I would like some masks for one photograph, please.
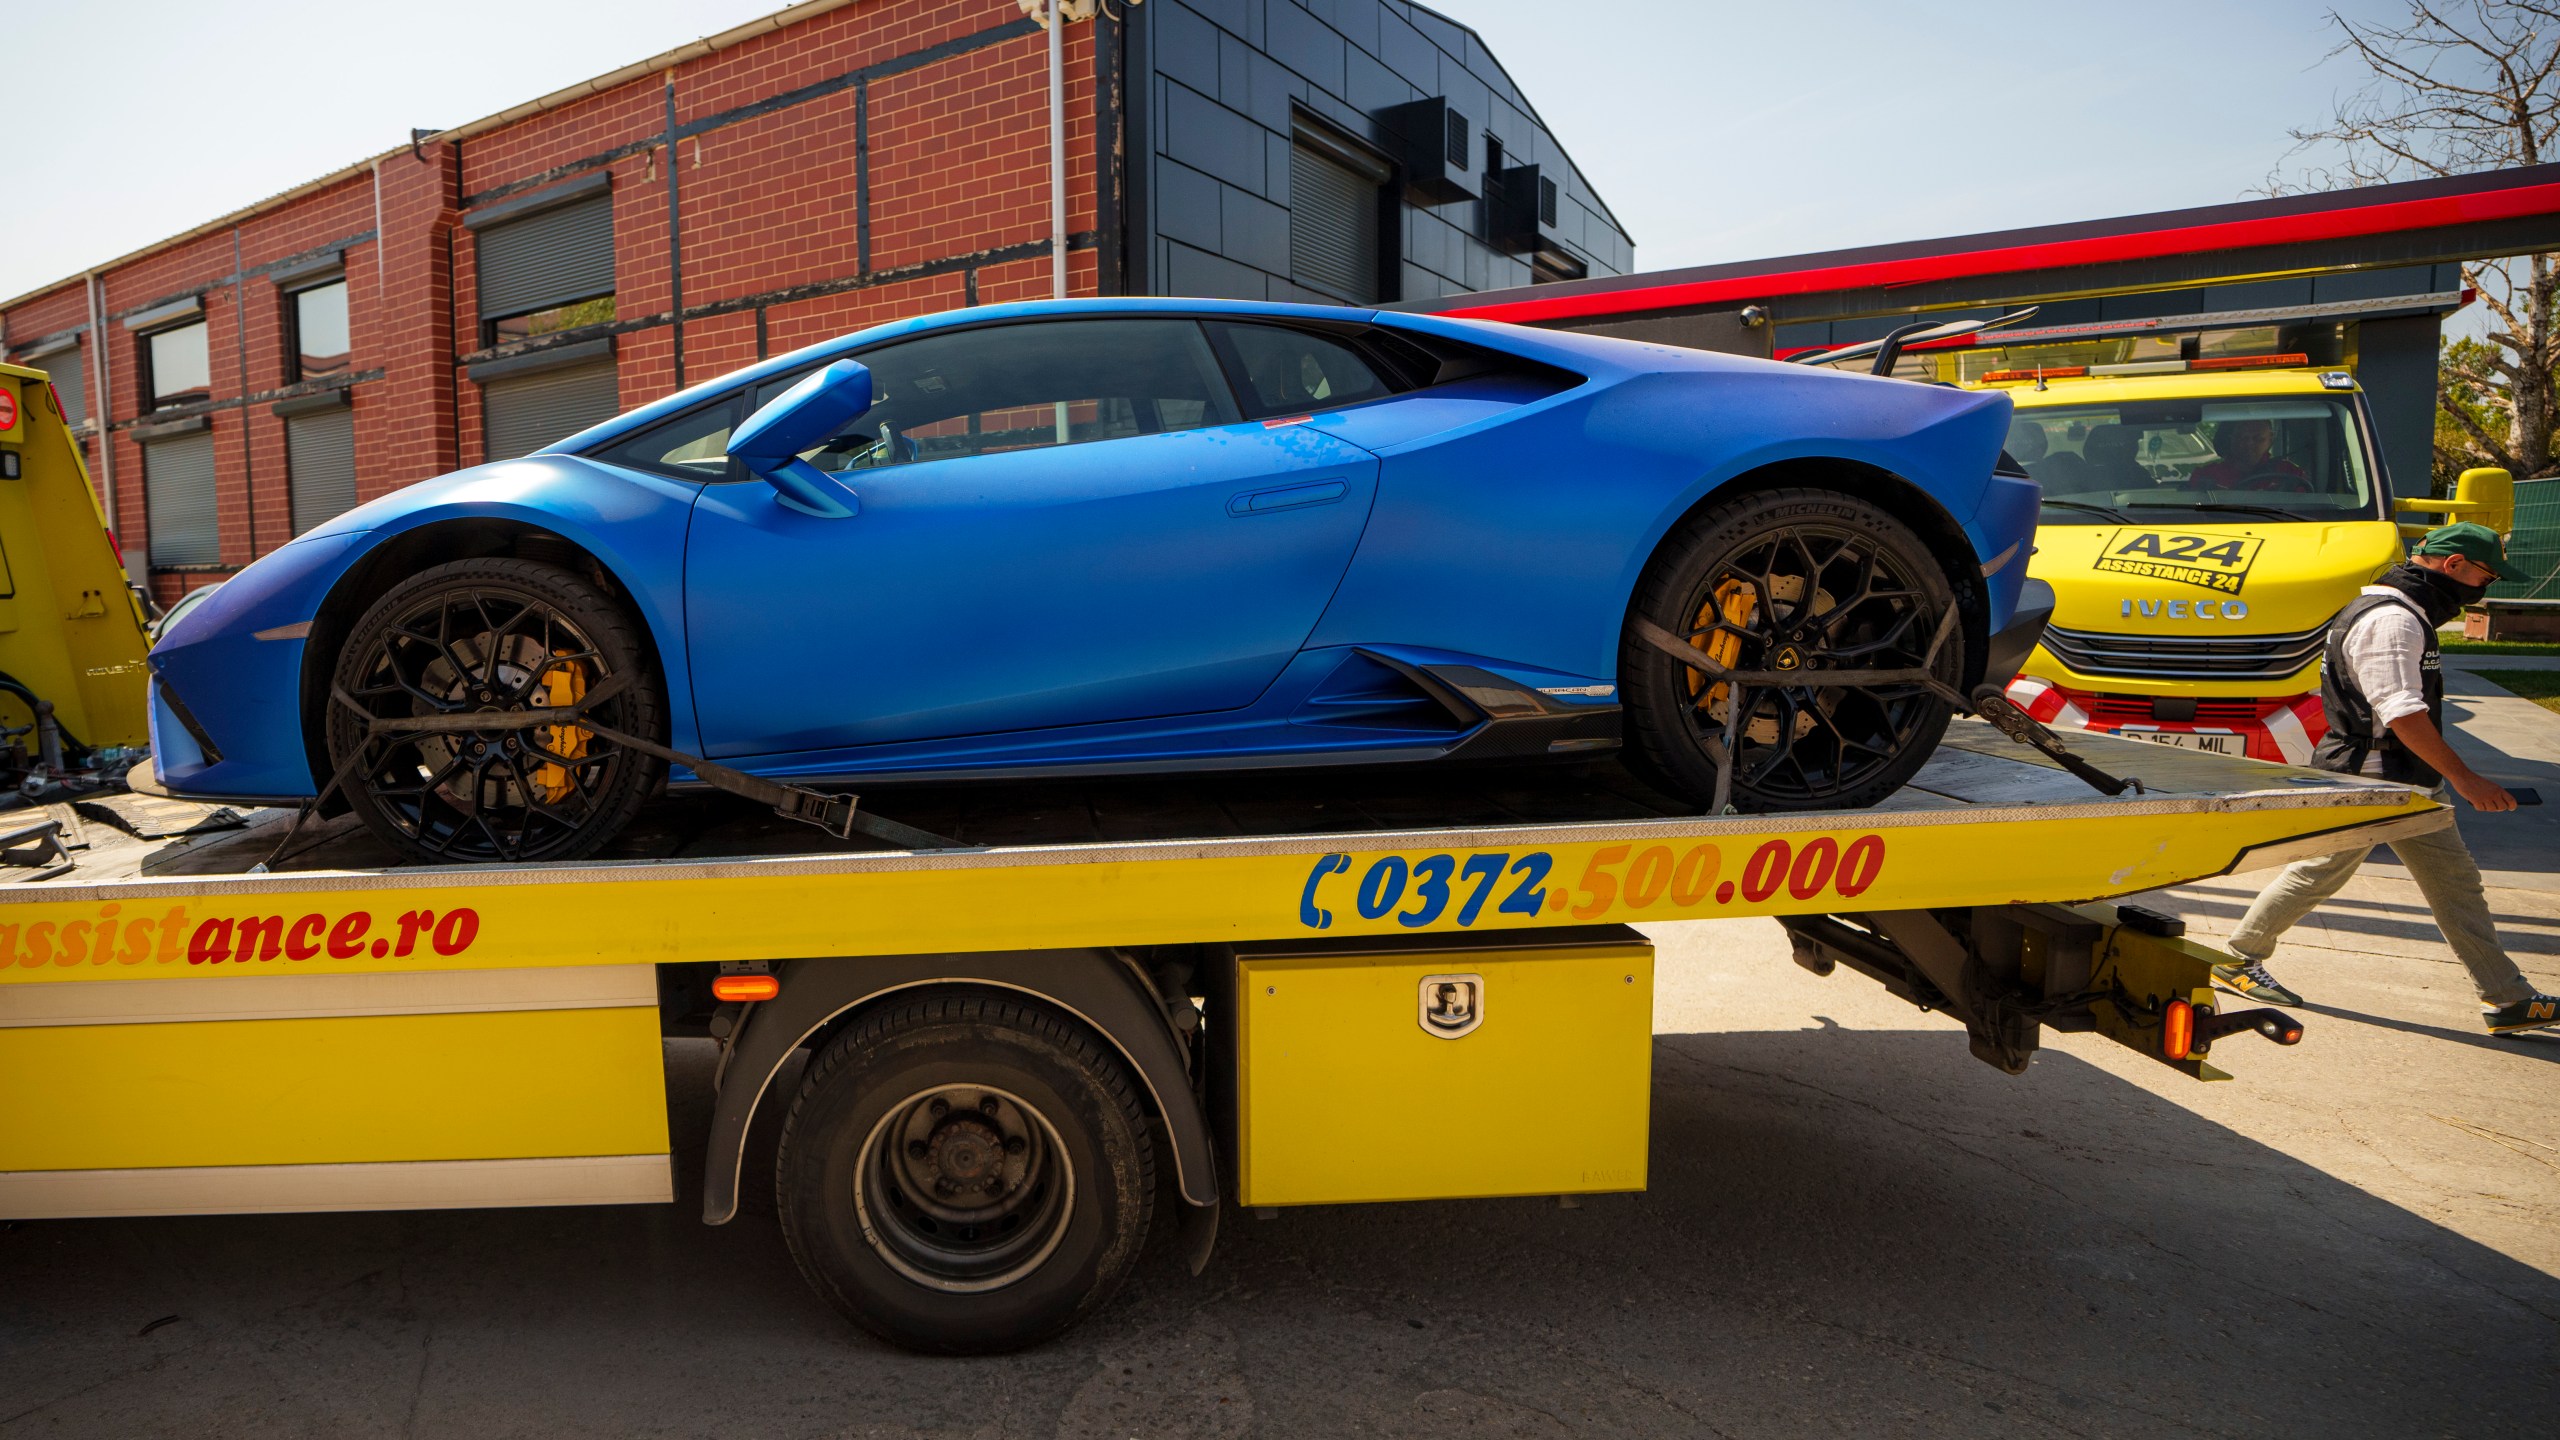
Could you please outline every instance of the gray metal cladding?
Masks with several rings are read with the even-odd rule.
[[[524,456],[620,413],[615,362],[605,361],[490,381],[482,386],[486,456],[491,461]]]
[[[1291,150],[1290,262],[1294,281],[1356,303],[1373,303],[1380,298],[1380,185],[1375,181],[1302,143]]]
[[[289,417],[285,422],[290,486],[292,531],[297,536],[353,507],[356,502],[355,452],[352,409],[340,408]]]
[[[1301,272],[1286,247],[1289,227],[1270,231],[1260,207],[1295,207],[1293,145],[1312,124],[1333,141],[1318,148],[1358,170],[1358,151],[1394,158],[1397,172],[1384,178],[1377,280],[1355,300],[1419,302],[1447,294],[1529,284],[1557,270],[1612,276],[1632,269],[1632,242],[1475,33],[1405,0],[1150,0],[1127,9],[1129,27],[1130,288],[1149,294],[1306,301],[1351,299],[1338,267],[1329,281]],[[1488,171],[1533,165],[1554,187],[1528,186],[1519,207],[1542,231],[1529,246],[1495,239]]]
[[[150,562],[156,566],[208,566],[221,564],[214,435],[208,430],[145,444],[145,478]]]
[[[482,228],[476,232],[479,312],[484,319],[522,314],[610,293],[615,289],[611,195],[604,193]]]

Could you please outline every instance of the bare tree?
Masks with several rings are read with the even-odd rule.
[[[2267,186],[2272,193],[2371,184],[2537,164],[2560,156],[2560,4],[2547,0],[2410,0],[2407,16],[2398,24],[2360,24],[2331,11],[2328,20],[2342,38],[2332,57],[2353,56],[2370,71],[2365,84],[2337,101],[2329,124],[2291,132],[2294,157],[2321,156],[2288,181],[2280,167]],[[2496,321],[2486,344],[2447,347],[2440,412],[2449,429],[2467,440],[2471,457],[2527,477],[2553,470],[2555,426],[2560,424],[2560,255],[2538,255],[2464,265],[2464,279]],[[2467,391],[2468,403],[2454,403],[2454,390]]]

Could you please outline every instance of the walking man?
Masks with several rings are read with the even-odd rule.
[[[2516,809],[2516,797],[2473,771],[2443,738],[2441,660],[2436,631],[2479,599],[2493,580],[2525,578],[2504,557],[2497,533],[2475,523],[2457,523],[2434,529],[2412,548],[2409,560],[2384,573],[2331,621],[2324,656],[2321,694],[2329,726],[2310,763],[2316,768],[2431,788],[2440,802],[2448,786],[2476,810],[2494,813]],[[2560,1024],[2560,997],[2538,993],[2498,942],[2477,864],[2454,826],[2390,843],[2426,900],[2447,942],[2470,972],[2492,1034],[2510,1035]],[[2292,863],[2265,887],[2225,944],[2244,963],[2212,967],[2218,984],[2250,1000],[2289,1006],[2302,1003],[2264,965],[2282,934],[2346,884],[2370,853],[2370,848]]]

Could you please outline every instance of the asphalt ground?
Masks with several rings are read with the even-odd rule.
[[[842,1322],[801,1284],[770,1221],[769,1148],[750,1158],[748,1214],[719,1230],[695,1222],[690,1174],[674,1207],[76,1221],[0,1225],[0,1436],[1049,1436],[2551,1435],[2560,1382],[2560,1039],[2496,1041],[2405,878],[2383,857],[2288,942],[2273,963],[2312,1003],[2301,1047],[2225,1042],[2234,1082],[2204,1086],[2091,1036],[2060,1036],[2016,1079],[1972,1061],[1952,1023],[1913,1011],[1847,971],[1820,980],[1793,966],[1771,922],[1655,926],[1661,948],[1650,1190],[1636,1195],[1303,1209],[1261,1222],[1230,1209],[1209,1271],[1194,1279],[1162,1238],[1105,1312],[1047,1348],[999,1360],[925,1360],[884,1348]],[[2465,820],[2518,959],[2548,989],[2560,989],[2560,844],[2550,807]],[[2560,800],[2560,719],[2457,672],[2451,708],[2477,764]],[[670,1043],[679,1155],[699,1147],[709,1047]],[[2211,934],[2246,907],[2253,876],[2158,895]]]

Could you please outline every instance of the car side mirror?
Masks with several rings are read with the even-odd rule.
[[[754,413],[731,434],[724,451],[773,487],[784,506],[822,518],[844,518],[856,513],[853,495],[799,456],[839,432],[875,407],[872,374],[860,363],[850,359],[833,362],[808,375]]]

